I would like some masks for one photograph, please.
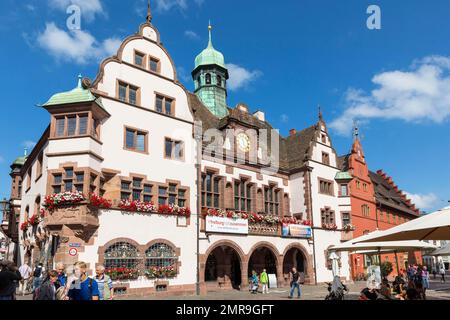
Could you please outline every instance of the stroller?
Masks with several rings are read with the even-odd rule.
[[[346,285],[342,284],[339,277],[335,276],[332,283],[327,283],[328,287],[328,294],[325,298],[325,300],[344,300],[344,298],[345,294],[349,291]]]

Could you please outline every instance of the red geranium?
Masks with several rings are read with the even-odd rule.
[[[89,200],[92,206],[99,208],[109,209],[113,206],[112,205],[111,201],[104,198],[93,193],[91,193],[89,197]]]

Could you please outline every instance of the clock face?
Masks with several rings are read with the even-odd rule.
[[[250,140],[248,136],[244,133],[241,133],[237,135],[237,144],[240,150],[246,152],[248,152],[250,149]]]

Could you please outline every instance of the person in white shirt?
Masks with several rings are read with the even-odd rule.
[[[19,269],[19,271],[22,277],[22,280],[20,280],[19,285],[19,293],[21,293],[23,297],[27,292],[27,290],[31,276],[32,270],[30,266],[29,266],[26,261]]]

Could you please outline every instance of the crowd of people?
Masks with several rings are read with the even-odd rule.
[[[409,265],[407,270],[401,270],[392,283],[389,282],[387,278],[384,278],[378,287],[372,280],[369,280],[368,286],[361,293],[360,300],[383,300],[387,299],[410,300],[426,300],[426,292],[430,285],[430,274],[427,266],[423,266],[414,264],[416,265]],[[436,273],[441,274],[441,282],[445,282],[445,266],[440,262],[433,271],[434,279],[436,279]]]
[[[262,269],[264,270],[259,274],[253,269],[252,274],[249,280],[249,291],[253,294],[257,294],[259,291],[263,294],[269,294],[269,278],[266,269]],[[294,267],[289,273],[290,277],[290,291],[289,298],[293,298],[296,289],[297,291],[297,298],[301,298],[301,286],[304,282],[304,278],[303,278],[301,273]],[[261,292],[259,290],[261,286]]]
[[[33,294],[33,300],[114,300],[114,294],[112,279],[106,274],[104,265],[97,265],[95,271],[95,276],[91,277],[88,274],[87,264],[80,261],[71,266],[66,266],[62,263],[57,263],[55,270],[51,270],[47,271],[41,263],[36,263],[34,270],[25,262],[19,269],[13,262],[5,261],[0,262],[0,300],[16,300],[17,286],[19,295]]]

